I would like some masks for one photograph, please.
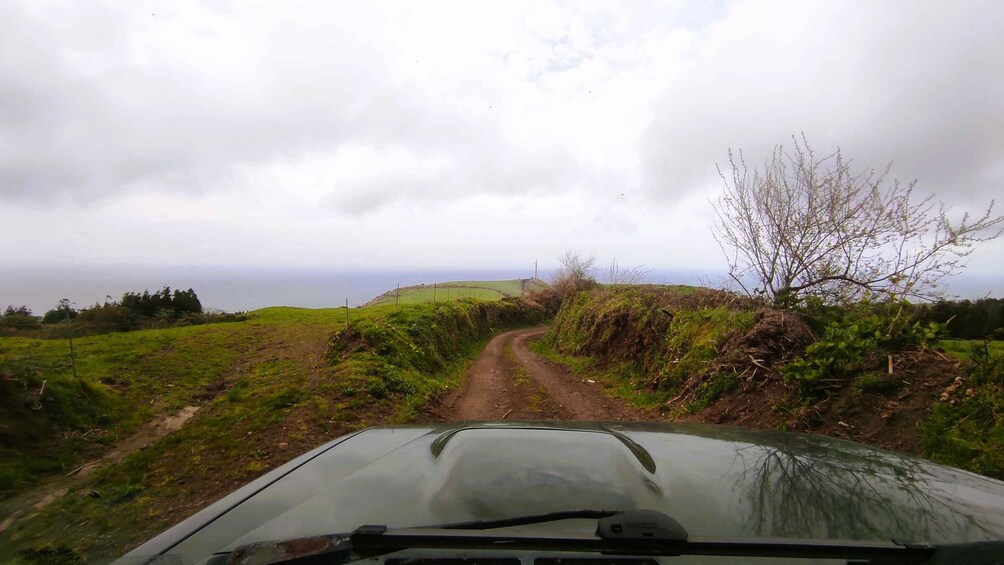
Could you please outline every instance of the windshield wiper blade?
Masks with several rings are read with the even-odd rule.
[[[338,565],[409,549],[486,550],[596,553],[608,555],[642,556],[712,555],[719,556],[768,557],[853,560],[858,563],[953,563],[963,561],[969,563],[996,563],[1004,552],[1004,541],[932,546],[926,543],[839,540],[698,538],[665,532],[665,526],[652,521],[653,513],[671,520],[663,514],[650,511],[629,511],[610,514],[602,511],[574,511],[552,514],[550,519],[582,518],[585,512],[603,513],[596,534],[565,534],[554,536],[543,533],[506,533],[486,531],[500,526],[488,525],[501,521],[489,521],[476,527],[389,529],[385,526],[363,526],[351,533],[251,544],[237,548],[229,557],[229,563],[255,564],[276,563],[325,563]],[[545,515],[508,519],[524,523],[540,523]]]
[[[572,519],[600,519],[623,513],[619,510],[573,510],[566,511],[493,520],[482,520],[420,527],[420,529],[478,530],[496,529],[524,525],[544,523]]]

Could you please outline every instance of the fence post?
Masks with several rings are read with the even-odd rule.
[[[345,322],[347,328],[349,325],[349,307],[348,300],[346,297],[345,302]]]
[[[71,306],[67,300],[66,319],[68,330],[69,347],[70,351],[72,371],[74,379],[78,379],[77,367],[75,357],[75,350],[73,340],[73,332],[70,315]]]

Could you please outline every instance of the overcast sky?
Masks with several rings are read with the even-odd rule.
[[[295,267],[505,267],[549,260],[567,248],[655,268],[724,269],[724,260],[710,233],[710,200],[722,187],[715,169],[732,146],[758,156],[802,131],[819,151],[840,147],[861,167],[895,162],[894,174],[949,202],[956,212],[980,207],[1004,189],[1004,2],[537,2],[164,2],[49,2],[5,0],[0,5],[0,253],[3,264],[134,264]],[[973,254],[970,269],[995,274],[1004,260],[1004,244],[996,241]]]

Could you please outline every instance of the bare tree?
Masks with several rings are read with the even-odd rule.
[[[560,266],[552,276],[551,287],[557,291],[558,295],[563,297],[574,292],[591,288],[596,286],[595,271],[595,256],[585,258],[572,251],[567,251],[558,258]]]
[[[647,276],[651,273],[653,269],[645,269],[644,266],[624,267],[620,266],[616,258],[612,260],[608,269],[606,279],[608,284],[621,285],[632,285],[645,283],[647,280]]]
[[[719,171],[725,186],[724,194],[714,206],[717,216],[714,233],[729,262],[729,275],[748,294],[782,302],[802,296],[815,295],[830,303],[868,298],[904,298],[933,299],[944,295],[938,286],[943,278],[961,271],[974,243],[998,238],[1003,217],[993,215],[993,200],[978,218],[966,213],[957,223],[950,220],[944,205],[931,197],[915,199],[914,184],[885,183],[891,164],[882,171],[854,171],[839,150],[822,158],[816,157],[803,135],[801,140],[794,138],[794,150],[789,152],[779,145],[761,169],[749,170],[741,152],[729,151],[730,177]]]

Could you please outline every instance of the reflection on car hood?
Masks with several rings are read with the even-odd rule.
[[[133,556],[166,552],[191,563],[250,542],[350,531],[365,523],[402,527],[498,518],[575,509],[655,509],[674,517],[694,536],[785,537],[922,540],[937,543],[1004,539],[1004,483],[918,459],[832,438],[780,432],[757,432],[717,426],[666,424],[497,422],[428,427],[375,428],[336,440],[257,480],[134,551]],[[557,531],[569,523],[545,525]]]

